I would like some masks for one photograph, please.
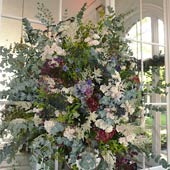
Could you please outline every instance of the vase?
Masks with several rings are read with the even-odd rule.
[[[36,170],[35,166],[31,163],[30,159],[30,155],[26,153],[18,153],[15,158],[15,160],[14,160],[10,163],[9,164],[6,160],[2,162],[2,164],[0,166],[0,170]]]

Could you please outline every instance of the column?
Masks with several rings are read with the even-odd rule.
[[[105,0],[105,14],[108,15],[109,14],[108,10],[108,6],[112,7],[115,12],[115,0]]]
[[[58,10],[58,16],[59,22],[62,21],[62,0],[58,0],[59,9]]]
[[[153,111],[152,112],[154,119],[153,118],[152,132],[152,150],[154,154],[160,155],[161,151],[161,133],[160,135],[161,129],[161,112]],[[157,43],[159,43],[158,32],[158,19],[154,17],[152,17],[151,25],[152,31],[152,42]],[[152,56],[160,54],[159,53],[159,46],[157,45],[152,45]],[[157,74],[153,72],[153,77],[152,75],[153,83],[153,87],[154,85],[155,87],[159,80],[159,73]],[[160,95],[158,94],[153,94],[152,97],[153,98],[152,101],[154,103],[160,103],[161,101]]]
[[[165,60],[166,76],[166,82],[169,83],[170,83],[170,9],[169,11],[170,7],[170,0],[165,0],[163,1],[164,5],[163,7],[164,11],[164,18],[165,34]],[[168,92],[167,99],[167,160],[169,164],[170,162],[170,87],[167,87],[167,94]]]

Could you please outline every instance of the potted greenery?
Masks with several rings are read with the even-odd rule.
[[[7,133],[11,134],[10,142],[0,151],[0,161],[8,157],[13,158],[18,151],[23,152],[27,152],[31,154],[31,159],[40,163],[42,162],[52,170],[54,167],[54,159],[65,163],[69,169],[78,170],[94,169],[103,170],[119,169],[134,170],[137,168],[132,158],[136,153],[131,145],[127,142],[128,137],[123,134],[122,126],[135,122],[140,116],[143,111],[142,102],[142,92],[138,75],[137,60],[133,58],[128,46],[128,42],[124,39],[123,16],[116,16],[114,12],[109,8],[110,15],[102,17],[96,25],[90,22],[86,23],[82,21],[85,5],[81,10],[76,17],[54,24],[50,12],[40,5],[38,18],[46,25],[46,30],[43,31],[32,27],[27,19],[23,19],[23,23],[25,30],[24,41],[20,43],[16,43],[9,48],[0,47],[0,53],[2,60],[0,65],[4,68],[4,72],[12,72],[11,80],[6,82],[9,88],[1,92],[2,96],[7,97],[8,101],[2,115],[1,135],[3,136]]]

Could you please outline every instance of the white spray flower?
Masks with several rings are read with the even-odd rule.
[[[89,46],[96,46],[100,44],[101,43],[97,40],[92,40],[88,42]]]
[[[97,40],[98,39],[100,39],[100,36],[97,34],[93,34],[93,38]]]

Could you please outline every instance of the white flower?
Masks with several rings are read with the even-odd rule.
[[[106,115],[106,117],[112,119],[113,121],[115,117],[114,117],[113,113],[108,112]]]
[[[42,56],[42,61],[45,61],[47,59],[51,59],[52,57],[53,52],[50,47],[51,46],[47,45],[44,47],[44,51],[41,56]]]
[[[67,99],[68,102],[72,104],[74,100],[74,97],[70,96],[68,96]]]
[[[122,92],[118,89],[120,88],[116,86],[112,86],[110,90],[111,94],[111,97],[114,98],[118,98],[118,99],[122,96]]]
[[[55,126],[55,122],[50,120],[49,121],[45,121],[44,123],[44,127],[48,133],[50,133],[52,128]]]
[[[53,57],[48,63],[51,65],[55,65],[56,68],[57,66],[58,68],[59,64]]]
[[[107,129],[104,129],[106,133],[109,133],[113,131],[113,127],[110,125],[105,128]]]
[[[37,127],[42,123],[42,119],[36,114],[35,113],[33,120],[36,127],[37,125]]]
[[[97,34],[93,34],[93,38],[96,39],[100,39],[100,36]]]
[[[134,69],[136,65],[136,63],[132,62],[130,66],[131,69]]]
[[[128,143],[125,137],[120,137],[119,139],[119,143],[124,145],[127,146],[128,144]]]
[[[95,122],[98,116],[95,112],[91,112],[88,118],[89,120]]]
[[[67,94],[71,91],[69,90],[71,89],[64,87],[60,90],[63,92]]]
[[[88,38],[85,38],[84,42],[90,42],[92,39],[90,37],[86,37]]]
[[[76,137],[75,132],[76,132],[75,128],[67,127],[64,132],[63,135],[63,136],[67,138],[71,141],[74,140],[72,139]]]
[[[133,114],[134,110],[135,111],[134,107],[132,107],[132,105],[128,102],[130,101],[127,101],[120,106],[125,109],[127,113],[132,114]]]
[[[54,112],[56,117],[58,117],[60,115],[60,111],[58,110],[57,110]]]
[[[100,90],[104,93],[106,93],[109,89],[110,87],[105,85],[101,85],[100,88]]]
[[[89,46],[96,46],[100,44],[101,43],[97,40],[92,40],[88,42]]]
[[[105,51],[101,48],[96,48],[95,51],[99,53],[101,53]]]
[[[33,108],[32,112],[36,113],[40,113],[43,109],[44,108]]]
[[[118,80],[120,82],[121,82],[121,78],[119,72],[115,71],[115,74],[112,75],[112,78]]]
[[[48,76],[42,76],[42,78],[48,86],[49,89],[53,89],[55,85],[55,83],[54,79]]]
[[[113,127],[107,123],[103,120],[102,119],[98,119],[98,121],[97,119],[95,123],[96,127],[97,127],[103,130],[105,130],[106,133],[109,133],[113,131]]]
[[[67,55],[66,54],[65,50],[58,46],[58,48],[56,50],[57,55],[63,56]]]
[[[121,66],[121,70],[126,70],[126,66]]]

